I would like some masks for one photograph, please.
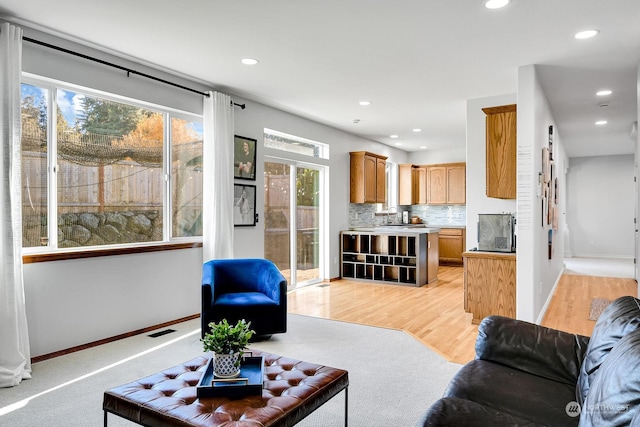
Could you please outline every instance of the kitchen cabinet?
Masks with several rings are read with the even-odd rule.
[[[463,228],[442,228],[438,235],[439,255],[439,260],[440,264],[453,265],[463,265],[463,259],[462,255],[466,248],[466,230]]]
[[[427,204],[427,168],[424,166],[415,166],[413,173],[413,184],[414,204]]]
[[[486,113],[486,193],[487,197],[506,199],[516,199],[516,184],[517,142],[516,138],[517,126],[517,111],[516,104],[481,109]]]
[[[350,153],[350,203],[385,203],[386,199],[386,161],[387,157],[372,153],[361,151]]]
[[[398,195],[398,205],[404,205],[423,204],[427,202],[427,192],[426,188],[427,178],[427,168],[424,166],[418,166],[410,164],[400,164],[398,167],[398,184],[399,188]]]
[[[497,253],[489,252],[469,251],[463,253],[464,265],[464,310],[472,314],[472,324],[479,324],[482,319],[489,315],[499,315],[515,319],[516,303],[516,253]]]
[[[466,163],[452,163],[448,164],[428,165],[426,169],[427,177],[427,204],[466,204]]]

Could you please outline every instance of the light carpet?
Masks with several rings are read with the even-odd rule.
[[[349,425],[353,427],[390,426],[413,426],[432,403],[442,395],[449,381],[461,366],[447,361],[415,340],[404,332],[304,316],[289,314],[288,333],[275,335],[268,341],[253,343],[251,347],[257,349],[349,371]],[[18,387],[0,389],[0,425],[18,427],[27,426],[70,427],[102,426],[103,422],[102,399],[104,390],[141,378],[191,359],[201,354],[199,319],[171,326],[176,332],[155,338],[140,335],[34,364],[33,379],[24,381]],[[344,393],[340,393],[297,425],[304,427],[342,426],[344,419]],[[110,414],[109,427],[131,426],[135,424]]]

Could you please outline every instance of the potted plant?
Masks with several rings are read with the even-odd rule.
[[[240,372],[240,365],[242,350],[246,349],[249,341],[255,333],[250,327],[250,323],[242,319],[237,322],[235,326],[231,326],[226,319],[222,319],[219,323],[212,322],[208,325],[210,329],[201,340],[205,352],[209,351],[213,353],[213,372],[216,377],[223,378],[234,378],[238,376]]]

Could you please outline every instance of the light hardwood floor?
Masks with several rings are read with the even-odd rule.
[[[290,313],[298,314],[401,330],[405,331],[450,361],[458,363],[466,363],[474,358],[474,345],[477,334],[477,325],[471,325],[471,314],[463,312],[463,290],[462,267],[440,266],[437,285],[418,288],[347,280],[339,280],[297,289],[288,294],[288,307]],[[591,298],[596,297],[611,299],[624,295],[638,296],[636,280],[574,275],[567,274],[562,276],[542,323],[546,326],[590,336],[595,321],[588,320]]]

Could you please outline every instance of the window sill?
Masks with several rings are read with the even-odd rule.
[[[74,259],[78,259],[118,255],[135,254],[161,251],[185,249],[202,247],[202,242],[187,242],[185,243],[168,243],[146,246],[141,246],[110,249],[104,249],[80,251],[68,252],[56,252],[37,254],[31,254],[23,255],[23,264],[27,264],[45,262]]]

